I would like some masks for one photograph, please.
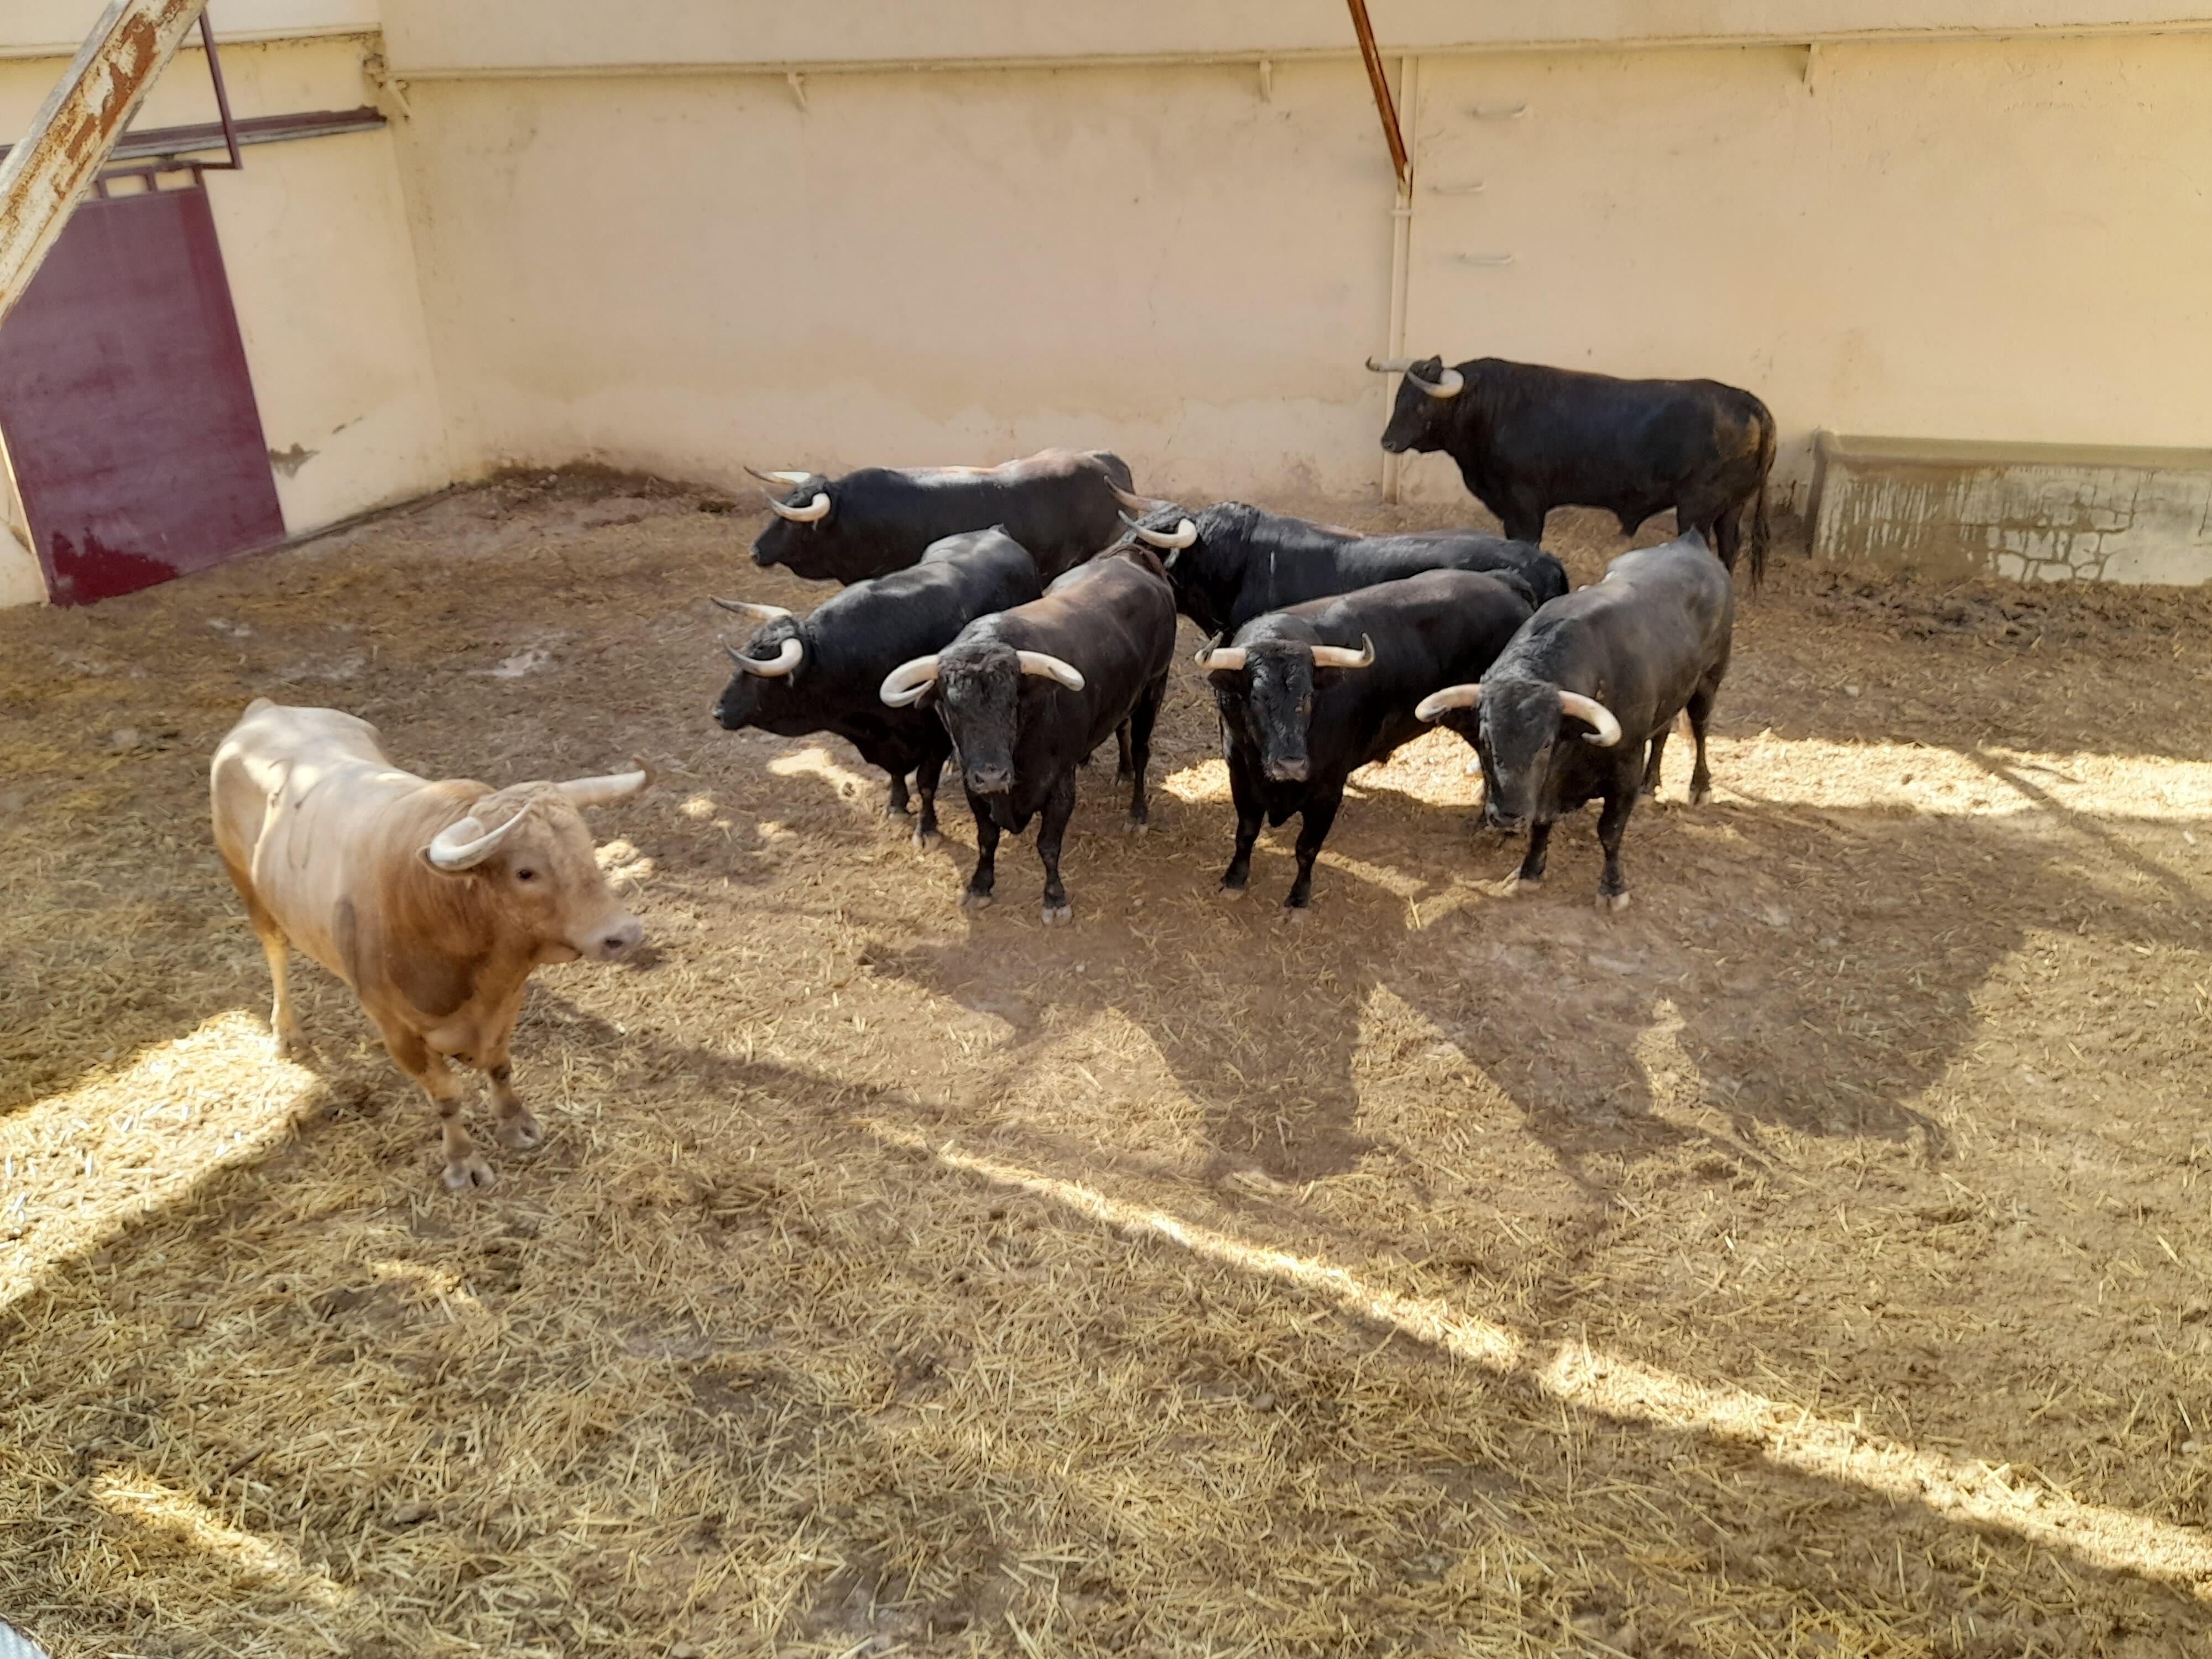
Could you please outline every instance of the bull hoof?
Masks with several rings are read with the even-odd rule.
[[[1311,913],[1309,908],[1303,904],[1293,904],[1286,902],[1283,913],[1285,922],[1302,926],[1310,920]]]
[[[1528,877],[1517,873],[1506,878],[1500,890],[1501,896],[1510,897],[1524,891],[1540,889],[1542,884],[1542,877]]]
[[[1048,902],[1042,908],[1041,915],[1043,924],[1048,927],[1072,924],[1073,912],[1071,904],[1064,902],[1055,907]]]
[[[271,1035],[273,1049],[277,1058],[289,1061],[295,1061],[301,1058],[304,1050],[304,1041],[300,1029],[295,1025],[291,1027],[276,1029]]]
[[[917,827],[912,836],[912,843],[919,850],[925,852],[932,850],[940,843],[942,837],[935,829],[925,830]]]
[[[1688,804],[1693,807],[1702,806],[1710,800],[1711,793],[1710,784],[1693,787],[1688,798]]]
[[[1248,886],[1245,883],[1231,884],[1224,881],[1218,889],[1219,896],[1229,900],[1243,900],[1247,895]]]
[[[971,889],[963,892],[960,900],[961,908],[971,911],[979,911],[989,908],[994,902],[994,895],[987,892],[978,892]]]
[[[1131,836],[1143,836],[1149,832],[1149,820],[1132,817],[1125,823],[1125,833]]]
[[[1600,893],[1597,901],[1598,907],[1601,912],[1611,914],[1625,910],[1630,904],[1630,895],[1626,891],[1612,894]]]
[[[542,1144],[545,1135],[543,1127],[526,1109],[498,1123],[495,1131],[495,1138],[501,1146],[512,1151],[525,1152],[532,1150]]]
[[[481,1157],[472,1154],[465,1158],[448,1163],[443,1172],[444,1184],[454,1193],[465,1193],[477,1189],[487,1188],[493,1185],[495,1178],[493,1170]]]

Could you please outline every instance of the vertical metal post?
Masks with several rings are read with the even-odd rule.
[[[1401,193],[1410,189],[1410,161],[1364,0],[1348,0],[1349,9],[1371,89],[1383,125],[1384,134]]]
[[[65,224],[70,208],[97,173],[153,82],[204,10],[208,0],[110,0],[60,81],[39,109],[26,136],[0,161],[0,320],[19,300]]]
[[[242,170],[242,165],[236,129],[227,94],[227,89],[208,13],[203,9],[198,21],[198,27],[228,152],[228,160],[223,170]]]
[[[1392,211],[1392,272],[1387,350],[1394,360],[1405,356],[1413,246],[1413,171],[1410,156]],[[1400,98],[1411,116],[1414,146],[1419,145],[1419,58],[1409,54],[1400,59]],[[1403,457],[1383,453],[1381,495],[1385,504],[1398,502]],[[1383,418],[1387,422],[1394,403],[1398,381],[1384,378]]]

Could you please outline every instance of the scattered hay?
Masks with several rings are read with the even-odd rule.
[[[2203,1638],[2212,1231],[2194,1185],[2203,1162],[2211,724],[2167,624],[2199,596],[2054,595],[2039,647],[2001,605],[1900,629],[1893,591],[1785,567],[1745,611],[1710,811],[1640,809],[1627,842],[1637,908],[1601,920],[1587,825],[1563,830],[1543,895],[1497,897],[1511,853],[1473,834],[1461,749],[1434,738],[1358,780],[1303,929],[1279,921],[1288,837],[1266,842],[1241,908],[1212,896],[1229,829],[1205,688],[1180,670],[1162,731],[1153,836],[1126,841],[1108,793],[1086,783],[1066,862],[1078,926],[1038,927],[1028,838],[1006,850],[999,910],[963,919],[964,812],[938,853],[914,853],[848,750],[714,732],[712,618],[750,526],[724,503],[646,480],[516,476],[319,544],[86,611],[0,615],[0,1610],[58,1656],[1144,1652],[2149,1656]],[[653,935],[636,965],[541,974],[517,1035],[517,1082],[553,1133],[478,1200],[440,1190],[433,1120],[337,986],[300,974],[309,1065],[269,1054],[262,960],[205,837],[204,757],[250,695],[270,690],[375,719],[403,763],[506,781],[649,756],[663,787],[599,826]],[[818,591],[745,572],[752,596],[805,605]]]

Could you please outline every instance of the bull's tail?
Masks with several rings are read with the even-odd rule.
[[[1112,452],[1098,451],[1091,453],[1093,458],[1101,463],[1109,477],[1121,489],[1133,493],[1133,480],[1131,469],[1124,459]]]
[[[1767,496],[1770,476],[1776,453],[1775,423],[1770,412],[1761,404],[1759,408],[1760,432],[1757,489],[1753,500],[1751,526],[1748,539],[1752,586],[1755,592],[1763,582],[1770,537]]]

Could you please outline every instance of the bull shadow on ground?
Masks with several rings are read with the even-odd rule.
[[[1073,932],[1045,933],[1025,905],[985,915],[957,944],[878,948],[875,969],[1012,1025],[1007,1084],[1071,1030],[1108,1016],[1138,1027],[1200,1115],[1210,1153],[1290,1182],[1341,1175],[1387,1149],[1370,1097],[1412,1084],[1419,1054],[1445,1044],[1504,1094],[1571,1170],[1599,1152],[1635,1158],[1687,1140],[1726,1139],[1731,1156],[1755,1162],[1761,1125],[1816,1135],[1942,1138],[1917,1099],[1977,1039],[1976,994],[2035,928],[2094,928],[2141,944],[2187,944],[2185,916],[2166,902],[2173,890],[2085,866],[2039,818],[1819,811],[1739,799],[1699,810],[1644,804],[1631,826],[1625,854],[1635,903],[1619,917],[1596,912],[1594,809],[1560,826],[1545,888],[1504,899],[1494,889],[1518,865],[1519,846],[1470,832],[1464,810],[1395,809],[1378,791],[1338,821],[1306,922],[1287,923],[1273,902],[1288,882],[1287,830],[1255,863],[1251,897],[1230,904],[1211,892],[1226,811],[1182,805],[1139,853],[1091,836],[1072,841],[1068,864],[1079,918]]]

